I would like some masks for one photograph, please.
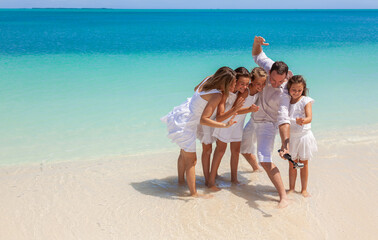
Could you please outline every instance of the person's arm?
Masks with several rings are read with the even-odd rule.
[[[283,155],[290,152],[289,150],[290,128],[289,108],[290,104],[290,97],[287,93],[283,92],[280,97],[280,104],[278,112],[278,118],[277,118],[279,129],[281,140],[281,148],[280,155],[283,159]]]
[[[312,119],[312,102],[310,102],[306,104],[304,110],[305,108],[305,116],[307,117],[303,118],[296,118],[296,122],[298,125],[302,125],[306,124],[311,123]]]
[[[222,100],[218,106],[217,112],[216,119],[218,122],[221,122],[236,114],[239,109],[243,106],[244,102],[244,98],[237,98],[233,106],[229,111],[225,112],[225,106],[227,98],[227,97],[224,96]]]
[[[238,115],[242,114],[246,114],[252,112],[256,112],[260,109],[259,108],[257,105],[253,104],[250,107],[242,108],[239,110],[237,112]]]
[[[252,49],[252,56],[256,64],[261,67],[268,73],[269,73],[274,61],[266,56],[266,55],[263,51],[262,46],[267,46],[270,44],[266,43],[265,44],[265,39],[259,36],[255,36],[255,37]]]
[[[235,115],[226,123],[218,122],[211,119],[210,118],[215,110],[216,107],[218,106],[222,99],[222,95],[220,94],[212,94],[212,95],[207,104],[203,112],[200,120],[200,124],[212,127],[219,128],[225,128],[229,127],[235,123],[234,119]]]

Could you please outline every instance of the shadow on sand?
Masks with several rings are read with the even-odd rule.
[[[271,217],[273,216],[263,211],[259,206],[258,201],[270,201],[279,202],[274,197],[278,196],[276,189],[271,186],[256,184],[258,185],[250,185],[250,180],[243,176],[246,174],[250,175],[251,171],[240,171],[238,176],[239,180],[242,184],[235,185],[230,182],[230,175],[228,172],[217,177],[217,185],[223,190],[229,191],[233,194],[241,198],[244,198],[249,206],[261,212],[264,217]],[[189,195],[187,185],[179,185],[176,177],[171,176],[166,178],[148,180],[141,182],[134,182],[130,184],[134,189],[143,194],[172,200],[190,201],[192,199]],[[197,176],[196,181],[197,189],[209,193],[208,189],[205,185],[204,177]]]

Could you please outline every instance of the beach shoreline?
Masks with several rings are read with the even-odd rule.
[[[373,239],[378,232],[375,227],[378,217],[376,201],[378,194],[376,186],[378,173],[376,151],[378,136],[376,129],[354,137],[347,132],[340,132],[332,138],[318,139],[319,152],[310,163],[309,191],[312,196],[306,199],[297,193],[290,195],[290,206],[284,210],[275,209],[279,197],[265,173],[252,173],[251,168],[241,156],[239,167],[239,179],[244,185],[234,186],[229,183],[229,159],[230,155],[228,151],[222,161],[219,172],[221,177],[217,180],[222,191],[213,193],[214,197],[210,199],[194,199],[188,196],[188,188],[177,185],[176,163],[178,151],[144,155],[122,156],[92,161],[70,161],[39,164],[24,164],[0,167],[1,189],[3,195],[0,201],[0,235],[5,239],[157,239],[221,238],[240,239],[284,239]],[[279,168],[286,188],[288,187],[288,164],[275,156],[274,161]],[[196,169],[198,191],[202,193],[208,193],[203,177],[199,158]],[[297,178],[296,191],[300,190],[300,182]]]

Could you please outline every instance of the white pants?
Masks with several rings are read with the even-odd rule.
[[[255,123],[254,123],[252,118],[251,118],[246,125],[243,130],[242,140],[241,143],[240,153],[245,154],[252,154],[256,155],[256,143],[257,139],[256,138]]]
[[[260,162],[272,162],[272,156],[274,144],[275,137],[278,131],[277,127],[274,124],[270,122],[265,122],[263,123],[255,123],[257,143],[257,156]]]

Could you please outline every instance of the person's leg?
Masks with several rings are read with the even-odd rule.
[[[178,183],[180,184],[184,184],[185,182],[185,162],[183,156],[183,151],[181,148],[180,153],[178,159],[177,165],[178,173]]]
[[[196,196],[198,195],[196,189],[195,174],[196,156],[196,152],[187,152],[183,150],[182,149],[182,154],[185,164],[185,171],[187,183],[191,196]]]
[[[223,156],[226,150],[227,144],[219,140],[217,140],[216,143],[216,147],[214,152],[213,159],[211,164],[211,168],[208,187],[215,191],[220,190],[220,189],[215,186],[215,180],[220,163]]]
[[[308,197],[311,195],[307,192],[308,176],[308,161],[306,160],[300,160],[299,162],[304,164],[304,167],[300,169],[301,183],[302,188],[301,193],[304,197]]]
[[[292,164],[289,160],[289,189],[287,193],[293,193],[295,190],[295,186],[297,174],[297,168],[296,170],[293,166],[293,162]],[[296,159],[295,162],[298,162]]]
[[[257,162],[257,160],[255,155],[250,153],[242,153],[243,156],[251,166],[254,172],[260,172],[261,170]]]
[[[212,150],[212,144],[204,144],[203,142],[202,147],[202,153],[201,157],[203,172],[205,180],[205,185],[209,185],[208,184],[210,173],[210,161]]]
[[[283,184],[281,176],[279,170],[275,165],[275,164],[267,162],[262,162],[261,164],[270,179],[277,190],[280,198],[280,201],[278,206],[279,208],[283,208],[287,206],[288,204],[286,192]]]
[[[272,157],[271,155],[273,151],[274,144],[274,140],[277,130],[272,123],[264,123],[262,124],[258,124],[256,129],[257,143],[257,155],[259,159],[260,163],[266,172],[268,176],[277,190],[280,198],[280,203],[279,201],[278,207],[282,208],[287,206],[288,204],[287,196],[279,170],[272,162]]]
[[[237,173],[239,158],[240,150],[240,146],[241,142],[232,142],[230,143],[231,157],[230,163],[231,173],[231,182],[237,184],[239,183],[237,177]]]

